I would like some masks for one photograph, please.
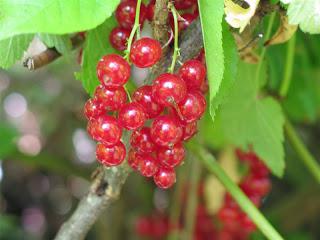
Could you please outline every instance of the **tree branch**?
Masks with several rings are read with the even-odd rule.
[[[98,168],[94,174],[94,180],[90,188],[89,192],[80,202],[77,208],[68,221],[63,224],[57,235],[55,239],[58,240],[72,240],[76,239],[79,240],[84,239],[86,235],[92,226],[97,220],[102,212],[113,202],[119,198],[120,192],[123,185],[130,171],[129,166],[125,163],[118,167],[106,168]]]
[[[26,58],[23,62],[23,66],[27,68],[28,70],[32,71],[42,67],[52,62],[61,56],[61,54],[54,48],[49,48],[44,51],[34,56]],[[74,49],[80,46],[83,42],[84,38],[76,34],[75,36],[71,38],[71,41],[73,49]]]

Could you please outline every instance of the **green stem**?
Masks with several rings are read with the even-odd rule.
[[[304,144],[299,137],[291,123],[287,120],[284,126],[285,132],[289,141],[294,149],[301,159],[306,167],[310,172],[319,184],[320,182],[320,165],[308,150]]]
[[[169,3],[169,7],[171,10],[173,16],[174,22],[174,49],[172,58],[172,62],[170,68],[169,67],[169,72],[172,73],[174,72],[174,70],[176,63],[177,58],[179,55],[178,37],[178,13],[173,4],[171,3]]]
[[[283,80],[280,87],[279,94],[281,97],[285,97],[286,96],[291,82],[292,76],[292,72],[294,60],[294,54],[296,39],[296,35],[293,35],[289,42],[288,41],[287,47],[286,62],[284,75]]]
[[[175,186],[175,189],[172,201],[171,200],[172,206],[170,210],[170,223],[173,224],[174,228],[169,234],[167,239],[170,240],[178,240],[179,237],[180,229],[178,228],[179,224],[179,220],[181,213],[182,207],[181,202],[183,190],[184,189],[183,187],[185,183],[186,179],[186,167],[184,167],[179,173],[177,178],[177,182]],[[188,172],[190,171],[188,168]]]
[[[255,82],[257,86],[257,89],[259,86],[259,81],[262,68],[263,62],[266,52],[266,47],[264,47],[260,55],[260,59],[257,68],[255,78]],[[271,34],[272,27],[275,19],[276,13],[277,12],[273,12],[270,16],[266,33],[264,39],[269,39]]]
[[[219,181],[225,186],[227,190],[231,195],[237,202],[242,209],[252,220],[261,231],[268,239],[273,240],[284,240],[280,235],[268,221],[260,212],[248,198],[234,182],[230,178],[221,167],[219,164],[211,154],[198,145],[198,146],[191,144],[189,146],[192,151],[199,156],[200,159],[204,164],[209,171],[216,175]]]
[[[129,55],[131,48],[132,43],[135,35],[140,26],[140,16],[141,0],[137,0],[137,2],[135,18],[134,26],[133,26],[132,30],[128,39],[127,45],[127,49],[125,50],[125,54],[124,58],[128,61],[129,61]],[[139,31],[138,32],[139,34]]]
[[[190,184],[188,192],[188,197],[186,210],[185,221],[185,233],[184,231],[185,237],[182,239],[191,240],[192,240],[194,236],[195,217],[198,201],[198,196],[197,191],[201,173],[201,166],[197,158],[189,158],[192,160],[191,165],[192,170],[190,171],[191,175],[190,180]]]

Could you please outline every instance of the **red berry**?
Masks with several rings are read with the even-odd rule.
[[[271,184],[269,179],[267,178],[259,178],[252,176],[254,175],[249,175],[241,182],[240,186],[243,191],[249,196],[257,195],[260,196],[265,196],[271,189]]]
[[[198,16],[197,14],[185,13],[186,14],[182,14],[181,17],[182,19],[178,21],[178,30],[179,32],[185,30]],[[170,15],[169,20],[170,25],[173,30],[174,28],[174,20],[172,16],[173,15]]]
[[[183,10],[193,7],[193,5],[197,4],[197,0],[175,0],[174,3],[175,8],[179,10]]]
[[[152,66],[157,62],[158,62],[161,56],[162,52],[161,46],[159,42],[159,41],[156,40],[148,37],[144,37],[134,42],[130,51],[130,61],[135,65],[140,68],[146,68]]]
[[[206,94],[208,92],[209,88],[209,86],[207,78],[206,77],[202,84],[200,88],[200,91],[204,94]]]
[[[111,44],[113,47],[114,48],[120,51],[124,51],[126,49],[127,41],[130,35],[130,30],[120,27],[115,27],[111,32],[109,36],[109,40]]]
[[[141,105],[137,103],[133,102],[127,104],[120,108],[118,117],[120,125],[123,127],[129,130],[133,130],[143,126],[146,119],[144,111]]]
[[[184,20],[180,21],[179,22],[179,31],[185,30],[198,16],[196,14],[186,13],[181,16]]]
[[[205,99],[200,92],[196,91],[192,91],[190,92],[189,92],[184,100],[178,104],[178,107],[181,119],[182,120],[187,123],[190,123],[196,120],[197,120],[204,114],[206,106],[206,101]]]
[[[150,128],[146,127],[143,127],[143,128],[136,130],[132,133],[130,140],[131,146],[135,148],[138,152],[145,153],[150,153],[154,151],[155,150],[155,146],[151,139],[150,132]]]
[[[176,180],[176,176],[175,171],[173,168],[164,167],[160,167],[158,171],[154,176],[154,181],[159,188],[161,188],[166,189],[170,187],[174,184]]]
[[[194,122],[188,123],[183,127],[183,135],[182,140],[185,141],[189,140],[190,139],[196,134],[198,129],[197,128],[197,123],[195,120]]]
[[[188,89],[196,89],[196,90],[200,89],[206,76],[206,70],[205,66],[199,61],[197,60],[189,60],[183,64],[179,71],[179,76],[184,80],[186,84]]]
[[[256,230],[256,226],[253,222],[245,213],[241,213],[239,216],[239,220],[238,220],[243,230],[247,231],[246,232],[250,233]]]
[[[195,59],[199,61],[205,66],[206,64],[205,53],[204,48],[202,48],[199,53],[198,55]]]
[[[113,88],[109,88],[102,86],[104,85],[99,85],[96,89],[95,94],[95,98],[99,100],[105,108],[105,109],[109,111],[113,111],[117,110],[125,104],[127,100],[127,94],[124,88],[123,87]]]
[[[130,76],[130,67],[128,63],[120,56],[116,54],[108,54],[110,55],[103,56],[100,60],[97,65],[97,75],[100,81],[104,86],[109,87],[116,87],[123,86],[128,80]]]
[[[155,4],[155,0],[151,0],[148,5],[147,8],[146,18],[151,22],[153,20],[154,12]]]
[[[239,214],[240,213],[236,210],[238,209],[226,207],[222,207],[219,211],[218,213],[218,217],[221,222],[225,223],[232,222],[236,222],[238,218]]]
[[[152,87],[146,85],[139,88],[134,92],[133,97],[133,101],[137,102],[143,107],[145,112],[147,116],[147,118],[153,118],[159,115],[163,110],[163,106],[161,106],[155,102],[152,98]]]
[[[155,81],[153,86],[152,87],[152,93],[153,99],[162,105],[167,106],[178,104],[180,102],[185,98],[187,91],[186,85],[184,81],[178,76],[173,74],[167,73],[163,74],[161,74]]]
[[[161,146],[172,146],[177,143],[181,141],[183,130],[181,126],[178,121],[174,118],[169,116],[160,116],[155,119],[152,123],[151,128],[151,132],[150,130],[152,140],[157,144]]]
[[[118,6],[115,13],[115,16],[120,26],[126,29],[131,30],[134,24],[135,18],[137,1],[133,0],[126,0],[122,2],[118,5]],[[143,24],[146,14],[146,9],[145,5],[141,3],[140,12],[140,24]]]
[[[137,170],[138,170],[139,162],[139,158],[136,151],[134,149],[130,149],[128,155],[128,164],[132,169]]]
[[[122,130],[118,123],[118,122],[114,117],[108,116],[102,116],[98,118],[99,119],[89,121],[88,126],[88,131],[94,140],[102,142],[103,144],[107,146],[111,146],[117,144],[120,140],[122,134]]]
[[[110,147],[108,146],[103,145],[105,144],[99,143],[97,144],[96,153],[97,158],[103,165],[110,166],[116,166],[122,163],[125,158],[126,152],[126,150],[124,144],[121,142],[120,142],[115,145]]]
[[[149,237],[151,236],[153,231],[152,227],[153,223],[151,219],[148,217],[139,217],[136,222],[135,225],[135,230],[138,235],[143,236]]]
[[[96,118],[105,113],[105,110],[101,102],[96,99],[89,99],[85,104],[84,109],[84,113],[87,119],[89,120],[93,118]]]
[[[177,144],[170,148],[159,148],[157,152],[157,157],[159,162],[163,165],[169,167],[174,167],[180,165],[183,160],[184,160],[185,154],[185,150],[182,143],[177,143]]]
[[[158,170],[158,163],[155,157],[148,153],[142,153],[144,154],[137,153],[136,155],[139,159],[139,170],[142,175],[146,177],[152,177]]]

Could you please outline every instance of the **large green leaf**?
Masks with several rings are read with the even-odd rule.
[[[52,48],[52,47],[56,48],[59,53],[64,54],[70,52],[70,51],[72,48],[72,46],[70,38],[68,35],[59,35],[42,33],[42,34],[39,35],[40,39],[45,43],[47,47]]]
[[[223,43],[224,61],[225,67],[223,75],[223,78],[221,83],[220,88],[215,97],[210,101],[211,107],[211,115],[214,116],[216,111],[220,105],[225,99],[228,95],[235,81],[237,72],[238,60],[239,62],[238,52],[234,39],[231,33],[230,33],[228,25],[225,22],[223,25]]]
[[[208,79],[209,83],[210,93],[210,104],[214,101],[217,94],[220,88],[221,83],[223,79],[224,71],[224,58],[222,40],[222,19],[224,11],[224,0],[199,0],[199,9],[203,36],[206,56],[207,72]],[[210,108],[210,112],[213,119],[214,119],[215,111],[217,105],[213,104]]]
[[[4,68],[8,68],[16,62],[16,61],[21,59],[24,53],[24,52],[28,47],[30,43],[33,38],[33,34],[21,34],[23,35],[19,35],[3,40],[0,41],[0,67]]]
[[[273,98],[261,96],[257,91],[255,80],[252,76],[255,76],[256,66],[243,63],[239,65],[239,73],[236,83],[233,88],[227,101],[221,107],[220,115],[221,119],[221,126],[226,138],[232,143],[244,149],[248,149],[251,145],[254,150],[262,159],[275,175],[280,176],[283,174],[284,168],[283,130],[284,118],[280,105]]]
[[[40,32],[60,34],[81,31],[94,28],[103,22],[106,18],[110,17],[120,0],[97,0],[95,1],[87,0],[17,0],[0,0],[0,40],[16,35],[24,33],[33,33]]]
[[[319,34],[320,32],[320,0],[292,0],[289,5],[288,10],[289,23],[295,25],[299,24],[300,27],[302,31],[314,34]]]
[[[76,79],[81,80],[86,91],[91,95],[92,95],[96,87],[99,83],[98,79],[96,75],[96,67],[97,63],[102,56],[106,54],[115,52],[115,51],[110,44],[108,40],[108,36],[111,31],[116,25],[115,18],[110,18],[97,28],[92,30],[87,33],[83,53],[83,59],[82,70],[76,74]]]

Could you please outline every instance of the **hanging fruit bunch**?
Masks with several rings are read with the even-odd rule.
[[[177,42],[178,32],[184,29],[198,16],[194,13],[185,13],[180,16],[176,9],[190,9],[194,12],[196,8],[196,1],[176,1],[174,5],[170,5],[171,15],[170,21],[175,32],[174,56],[169,71],[161,74],[149,85],[144,85],[137,88],[131,96],[126,90],[125,85],[131,76],[130,63],[139,68],[148,68],[154,66],[160,59],[162,55],[162,47],[158,40],[147,37],[139,37],[140,29],[147,17],[151,20],[154,7],[153,0],[147,7],[142,3],[132,0],[121,1],[115,15],[119,25],[111,31],[109,38],[111,45],[119,51],[125,51],[125,56],[111,54],[103,56],[97,64],[97,74],[100,84],[96,89],[93,97],[87,101],[84,112],[88,120],[88,132],[93,139],[97,141],[96,155],[99,162],[108,167],[120,165],[127,158],[128,164],[142,175],[146,177],[152,177],[159,188],[170,188],[176,181],[175,167],[179,166],[185,158],[185,149],[183,143],[193,137],[197,131],[197,122],[205,112],[206,102],[203,89],[206,82],[206,69],[204,63],[196,59],[191,59],[182,64],[177,73],[174,72],[178,50]],[[123,131],[128,131],[130,135],[130,147],[128,151],[122,141]],[[202,52],[200,58],[204,57]]]
[[[220,240],[232,239],[243,240],[250,239],[250,235],[256,231],[256,226],[248,216],[242,211],[238,205],[228,193],[225,194],[223,203],[215,214],[213,214],[207,210],[206,203],[204,196],[204,185],[200,182],[198,186],[197,197],[198,198],[195,216],[195,226],[193,239],[200,240],[205,240],[209,239]],[[263,201],[271,189],[271,185],[269,177],[269,171],[262,161],[261,161],[253,151],[245,152],[237,148],[235,152],[241,164],[247,166],[247,171],[242,177],[239,186],[247,196],[258,208],[261,207]],[[146,237],[150,239],[165,239],[174,231],[182,233],[186,227],[185,218],[185,213],[187,209],[187,196],[191,193],[187,193],[189,188],[186,183],[182,196],[180,200],[182,208],[178,222],[174,222],[169,216],[162,212],[156,211],[150,215],[140,216],[136,219],[135,226],[135,231],[138,236],[142,237]]]

